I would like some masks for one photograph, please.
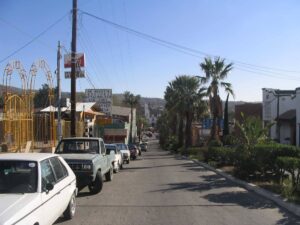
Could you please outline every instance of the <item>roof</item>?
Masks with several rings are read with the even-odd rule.
[[[0,160],[19,160],[36,161],[41,161],[45,159],[50,157],[57,156],[56,154],[44,153],[2,153],[4,154],[0,154]]]
[[[91,108],[97,103],[95,102],[79,102],[77,103],[76,104],[76,112],[88,111],[90,110],[93,111]],[[58,108],[53,106],[49,106],[41,110],[41,112],[50,112],[57,111]],[[62,107],[61,110],[62,112],[69,111],[71,109],[70,106],[68,107]]]
[[[84,111],[86,114],[98,115],[102,115],[100,116],[107,115],[104,113],[95,111],[91,109],[88,109]]]
[[[285,112],[280,115],[279,116],[279,120],[291,120],[296,118],[296,109],[291,109],[293,110],[289,110]]]
[[[284,90],[269,88],[263,88],[262,90],[271,93],[269,92],[273,92],[273,94],[280,95],[294,95],[296,94],[296,90]]]
[[[112,106],[112,115],[128,116],[129,116],[129,115],[131,111],[132,110],[128,107],[114,106]]]

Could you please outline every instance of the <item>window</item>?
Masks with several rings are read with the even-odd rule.
[[[85,153],[99,153],[99,149],[98,142],[97,140],[79,139],[68,139],[66,140],[62,140],[59,144],[56,150],[56,153],[61,154],[68,154],[73,153],[71,154],[78,153],[80,154]]]
[[[55,176],[52,169],[51,165],[48,159],[47,159],[41,162],[41,167],[42,183],[42,190],[45,190],[47,184],[50,183],[54,185],[56,183]]]
[[[21,161],[13,160],[15,161],[8,160],[0,161],[0,194],[5,193],[31,193],[36,192],[37,188],[37,163],[33,161]]]
[[[104,142],[103,141],[99,141],[102,143],[100,143],[101,149],[101,154],[105,154],[106,149],[105,148]]]
[[[54,157],[50,159],[50,161],[54,171],[56,179],[57,182],[61,180],[68,175],[67,170],[63,164],[61,162],[58,157]]]

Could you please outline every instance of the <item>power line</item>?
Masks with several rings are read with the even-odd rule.
[[[52,24],[46,28],[46,29],[41,32],[36,36],[33,38],[28,42],[22,46],[11,53],[7,56],[1,59],[0,62],[1,63],[5,61],[9,58],[11,57],[25,48],[31,44],[47,32],[56,25],[64,19],[69,13],[66,14],[57,20]]]
[[[192,54],[190,53],[194,53],[199,54],[206,57],[218,57],[215,55],[194,49],[181,45],[168,41],[161,39],[145,33],[129,28],[113,22],[97,16],[81,10],[79,11],[83,12],[81,13],[94,18],[100,21],[110,25],[116,28],[135,35],[161,45],[170,48],[174,50],[179,51],[185,54],[190,54],[188,55],[199,57],[198,55]],[[232,61],[236,64],[240,64],[240,67],[241,66],[256,70],[264,70],[264,72],[274,73],[275,71],[279,72],[294,73],[300,73],[300,71],[292,70],[288,70],[279,68],[275,68],[248,63],[236,60],[230,60]]]

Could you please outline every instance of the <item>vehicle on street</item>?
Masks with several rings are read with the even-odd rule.
[[[145,151],[146,152],[148,148],[148,147],[147,143],[144,142],[140,144],[140,147],[141,151]]]
[[[130,158],[134,160],[136,159],[139,154],[139,151],[136,145],[134,144],[128,144],[128,147],[130,151]]]
[[[61,140],[58,145],[56,149],[55,153],[60,154],[67,162],[74,172],[77,178],[77,187],[80,189],[87,186],[92,194],[97,194],[102,190],[103,184],[103,179],[104,175],[107,181],[111,181],[113,178],[113,170],[110,159],[110,156],[106,155],[106,150],[105,145],[102,138],[76,137],[72,138],[66,138]]]
[[[75,214],[76,207],[75,198],[77,194],[76,182],[76,178],[73,172],[63,158],[55,154],[37,153],[9,153],[0,155],[0,224],[5,225],[18,224],[29,225],[37,224],[41,225],[46,224],[52,224],[63,214],[66,219],[71,219]]]
[[[123,164],[122,155],[120,151],[120,150],[117,145],[113,144],[107,144],[105,145],[106,149],[106,154],[110,156],[110,159],[113,169],[114,172],[116,173],[120,172],[118,171],[123,168]]]
[[[125,161],[128,165],[130,162],[130,152],[127,145],[124,143],[113,143],[117,145],[120,150],[122,155],[123,163],[125,163]]]

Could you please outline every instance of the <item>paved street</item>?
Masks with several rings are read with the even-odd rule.
[[[61,218],[56,224],[82,224],[91,225],[95,224],[108,225],[157,225],[161,224],[166,225],[190,225],[194,224],[213,225],[226,224],[230,225],[257,224],[261,225],[268,224],[300,224],[300,219],[279,208],[271,202],[260,197],[241,188],[219,176],[187,160],[177,159],[172,155],[165,151],[160,150],[157,143],[149,144],[149,151],[143,154],[143,157],[125,166],[124,170],[114,176],[113,182],[105,182],[103,190],[99,195],[89,195],[87,188],[81,191],[77,199],[77,210],[75,218],[70,221],[64,221]]]

